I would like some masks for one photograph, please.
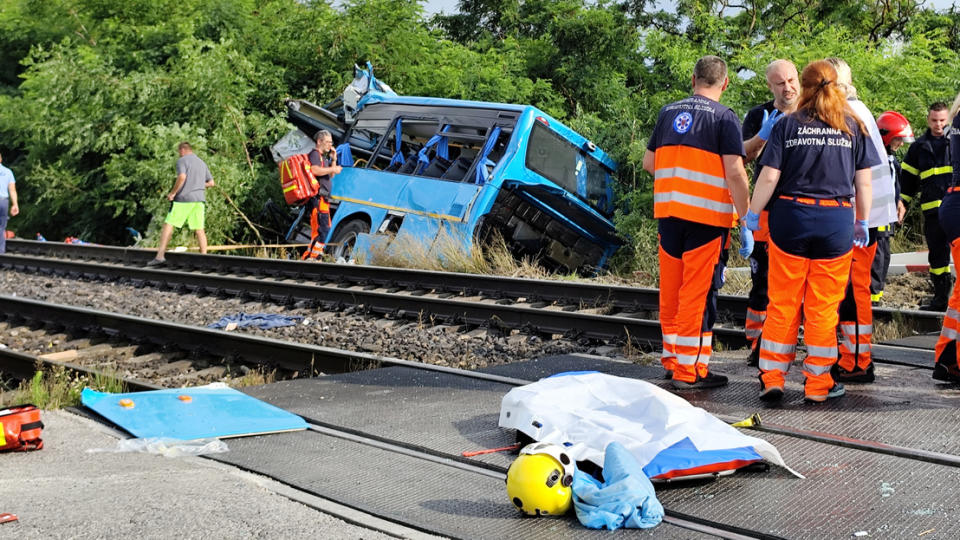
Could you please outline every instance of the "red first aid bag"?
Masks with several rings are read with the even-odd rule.
[[[310,170],[310,162],[306,154],[298,154],[290,157],[283,161],[279,165],[280,178],[285,199],[288,204],[293,205],[303,204],[309,198],[317,194],[320,185]]]
[[[43,449],[43,442],[40,436],[44,426],[40,418],[40,411],[35,405],[23,405],[0,410],[0,451],[26,451]]]

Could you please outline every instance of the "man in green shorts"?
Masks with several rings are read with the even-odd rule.
[[[180,228],[185,224],[196,233],[201,254],[207,252],[207,241],[204,228],[204,211],[205,189],[214,186],[214,181],[207,165],[194,154],[189,143],[181,142],[178,146],[179,158],[176,164],[177,179],[173,188],[167,197],[172,203],[172,207],[166,218],[161,231],[161,236],[156,257],[147,263],[149,267],[165,264],[164,254],[171,238],[174,228]]]

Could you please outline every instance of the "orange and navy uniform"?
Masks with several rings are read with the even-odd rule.
[[[806,397],[818,401],[825,400],[834,383],[830,371],[838,356],[837,338],[838,306],[843,297],[850,272],[855,214],[851,201],[855,193],[854,176],[857,170],[870,168],[881,161],[875,150],[852,118],[847,121],[854,133],[852,137],[800,111],[785,117],[774,127],[759,165],[782,171],[771,205],[769,219],[770,241],[769,303],[760,341],[759,361],[760,377],[764,387],[783,387],[786,375],[795,357],[798,331],[802,313],[807,356],[803,364]]]
[[[318,259],[322,256],[328,234],[331,226],[329,199],[332,182],[330,175],[317,176],[320,191],[306,202],[306,212],[310,216],[311,240],[309,247],[303,254],[302,259]],[[309,164],[328,168],[331,164],[331,160],[320,155],[315,148],[308,154]]]
[[[749,258],[751,273],[751,288],[748,295],[748,303],[745,326],[745,334],[751,349],[755,349],[758,343],[766,313],[768,302],[768,240],[769,236],[768,221],[769,212],[765,209],[760,214],[760,230],[752,232],[755,242],[753,250]],[[744,119],[742,130],[742,139],[746,141],[752,139],[761,130],[764,112],[772,112],[776,109],[773,99],[765,103],[750,109]],[[761,169],[759,162],[763,155],[764,148],[760,150],[754,169],[753,182],[755,186]]]
[[[744,155],[738,116],[730,109],[706,97],[695,95],[666,106],[661,110],[647,149],[654,153],[654,217],[658,219],[660,275],[660,316],[663,338],[662,364],[677,380],[692,383],[707,375],[712,348],[712,327],[716,318],[716,294],[721,284],[730,228],[736,221],[736,213],[726,179],[722,155]]]
[[[950,134],[951,160],[952,167],[951,176],[952,185],[943,199],[939,209],[939,221],[949,241],[954,262],[960,261],[960,113],[954,117]],[[948,303],[948,308],[945,314],[941,333],[935,348],[936,361],[954,369],[954,373],[960,372],[960,347],[956,347],[960,334],[960,285],[955,284]],[[958,272],[958,281],[960,281],[960,272]]]

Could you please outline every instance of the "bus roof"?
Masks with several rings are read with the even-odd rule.
[[[402,96],[376,91],[370,91],[361,98],[358,104],[358,110],[364,106],[379,103],[393,103],[415,105],[424,105],[458,107],[469,107],[500,110],[517,112],[521,112],[532,106],[454,99],[412,96]]]

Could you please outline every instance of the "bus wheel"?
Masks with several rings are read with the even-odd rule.
[[[339,260],[341,257],[346,260],[350,260],[353,254],[353,250],[359,234],[369,233],[371,227],[363,220],[355,219],[345,224],[339,228],[330,242],[334,244],[333,249],[333,255],[335,260]]]

